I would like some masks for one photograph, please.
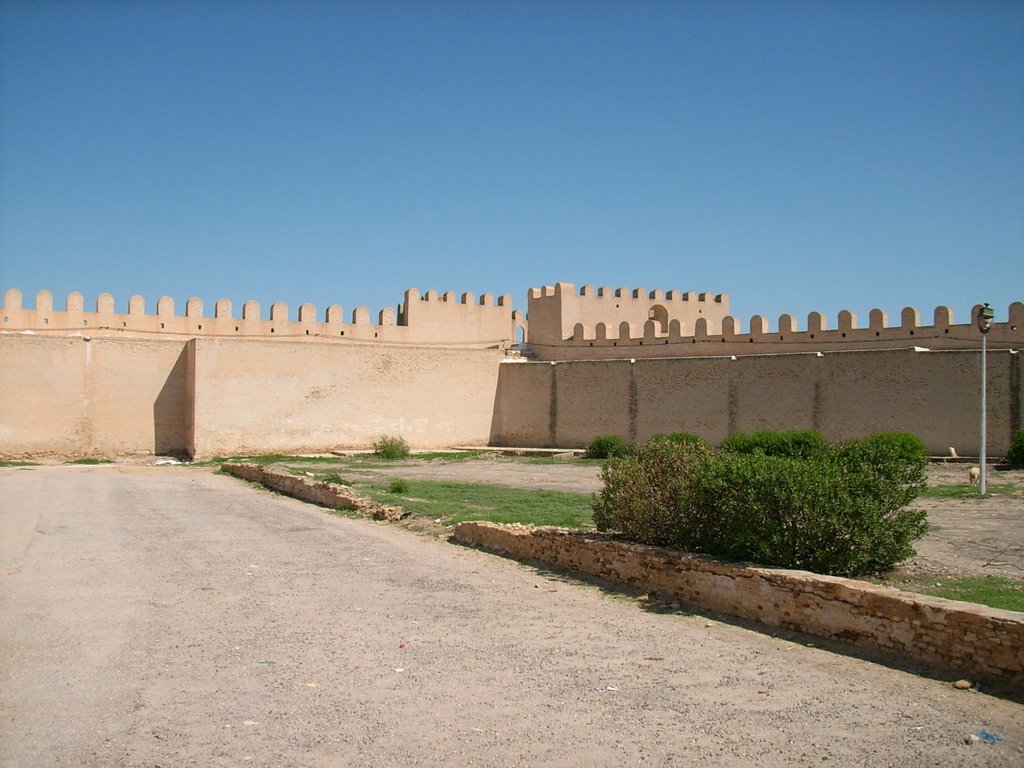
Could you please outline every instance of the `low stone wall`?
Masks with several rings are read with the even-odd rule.
[[[286,470],[275,467],[248,463],[228,463],[222,464],[222,470],[237,477],[262,484],[274,490],[298,499],[334,509],[340,508],[356,510],[367,513],[377,519],[397,519],[404,514],[400,508],[377,503],[359,494],[349,487],[292,474]]]
[[[455,540],[522,559],[533,560],[665,594],[728,615],[850,643],[944,670],[947,674],[983,676],[1014,685],[1024,685],[1024,614],[904,592],[859,581],[799,571],[730,565],[704,556],[686,554],[668,549],[621,542],[603,535],[562,529],[499,525],[485,522],[465,522],[455,527]]]

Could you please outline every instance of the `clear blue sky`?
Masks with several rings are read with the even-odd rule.
[[[751,313],[797,315],[853,309],[865,324],[871,307],[883,307],[896,323],[901,307],[949,305],[960,323],[975,302],[991,301],[1003,320],[1010,300],[1024,300],[1024,3],[1020,2],[220,2],[0,2],[0,289],[51,290],[60,309],[69,290],[82,291],[91,310],[99,292],[113,292],[120,312],[137,292],[154,312],[158,296],[202,297],[210,314],[215,300],[287,302],[293,314],[302,302],[379,308],[400,303],[405,288],[507,293],[525,310],[528,287],[558,281],[728,293],[745,330]]]

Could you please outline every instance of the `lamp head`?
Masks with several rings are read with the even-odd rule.
[[[986,303],[979,308],[976,320],[979,329],[982,334],[987,334],[991,327],[995,313],[988,303]]]

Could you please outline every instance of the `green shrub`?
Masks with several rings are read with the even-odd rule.
[[[616,530],[632,540],[651,545],[672,546],[678,539],[678,528],[686,516],[690,492],[712,453],[702,445],[675,442],[663,437],[656,437],[637,448],[631,457],[609,459],[602,468],[603,490],[593,500],[593,519],[598,530]]]
[[[388,487],[388,492],[392,494],[404,494],[409,492],[410,486],[406,480],[402,479],[396,479],[391,481]]]
[[[760,430],[749,434],[737,433],[724,440],[721,445],[722,450],[730,453],[749,454],[757,453],[769,456],[796,458],[809,458],[823,451],[827,444],[818,432],[811,430],[792,430],[784,431]]]
[[[394,460],[406,458],[410,455],[410,449],[408,444],[401,436],[383,436],[373,444],[374,454],[380,458],[388,460]]]
[[[639,448],[631,458],[608,461],[603,470],[604,489],[594,503],[594,520],[600,530],[615,530],[638,542],[679,548],[730,559],[845,576],[859,576],[886,570],[914,553],[912,543],[928,531],[925,512],[904,509],[924,486],[926,457],[909,458],[893,441],[867,439],[844,445],[824,444],[809,458],[769,455],[759,450],[712,452],[702,447],[657,440]]]
[[[1012,468],[1024,468],[1024,428],[1016,431],[1011,446],[1006,455],[1006,460]]]
[[[694,493],[689,518],[681,528],[677,546],[735,560],[742,560],[844,576],[860,576],[887,570],[914,554],[912,543],[928,532],[925,512],[905,509],[924,486],[926,458],[911,461],[888,445],[877,446],[864,441],[830,447],[814,458],[801,459],[755,454],[720,454],[709,465]]]
[[[876,450],[884,451],[896,456],[901,456],[908,460],[915,461],[922,457],[927,457],[927,449],[922,440],[915,435],[903,432],[879,432],[864,438],[859,442]]]
[[[624,457],[629,455],[632,449],[628,442],[622,438],[616,435],[602,435],[594,438],[589,445],[587,449],[587,457],[598,459],[619,458]]]
[[[708,447],[707,442],[699,436],[691,433],[683,432],[675,432],[667,434],[657,434],[652,436],[651,440],[660,439],[666,439],[676,443],[682,443],[698,445]]]

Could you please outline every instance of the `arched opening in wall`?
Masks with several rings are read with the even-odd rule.
[[[648,314],[648,319],[654,320],[658,325],[658,332],[667,334],[669,321],[667,309],[661,304],[650,307]]]
[[[526,329],[523,324],[517,323],[514,329],[514,341],[516,345],[521,345],[526,343]]]

